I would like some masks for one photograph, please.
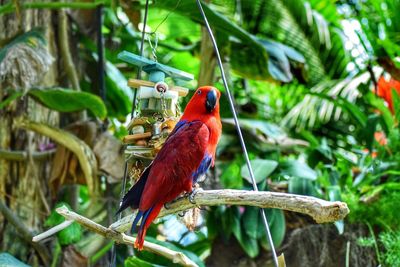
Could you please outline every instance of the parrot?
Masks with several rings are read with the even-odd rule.
[[[188,103],[180,119],[166,140],[163,146],[149,166],[143,172],[138,180],[125,195],[122,200],[118,213],[129,207],[138,211],[132,225],[132,232],[138,231],[134,247],[139,250],[143,249],[144,240],[146,232],[152,221],[156,219],[162,207],[167,203],[172,201],[184,193],[188,194],[193,193],[193,187],[201,176],[205,175],[208,169],[214,165],[216,154],[216,148],[220,138],[222,130],[222,126],[219,111],[219,101],[221,94],[217,89],[211,86],[202,86],[197,89]],[[137,231],[137,224],[141,218],[141,222]]]

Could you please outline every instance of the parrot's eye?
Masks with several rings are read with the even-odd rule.
[[[200,90],[198,90],[197,93],[199,95],[203,92]]]

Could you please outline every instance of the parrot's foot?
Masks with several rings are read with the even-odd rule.
[[[199,186],[195,187],[193,189],[188,195],[189,202],[196,205],[195,199],[194,199],[197,193],[202,190]]]

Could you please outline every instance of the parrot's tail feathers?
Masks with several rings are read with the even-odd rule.
[[[141,250],[143,249],[144,239],[145,236],[148,228],[150,226],[151,222],[155,220],[164,204],[160,203],[157,203],[156,205],[144,212],[142,216],[142,220],[139,228],[135,243],[135,248],[139,249],[137,250]],[[138,218],[135,218],[135,222],[136,220]]]
[[[143,212],[139,210],[132,224],[131,229],[131,233],[134,234],[137,230],[137,225],[139,221],[143,216]]]
[[[117,212],[117,214],[121,212],[130,206],[134,209],[138,209],[140,201],[144,188],[146,184],[151,167],[151,164],[150,166],[146,168],[139,179],[134,185],[125,195],[123,198],[122,202]]]

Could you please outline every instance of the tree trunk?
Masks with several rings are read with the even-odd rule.
[[[39,232],[43,229],[43,224],[50,211],[47,199],[48,195],[48,183],[50,160],[37,160],[30,158],[18,161],[5,160],[0,157],[0,200],[7,205],[32,234]],[[42,148],[49,144],[49,140],[32,132],[27,132],[23,130],[17,130],[13,127],[13,123],[18,117],[25,116],[32,120],[58,126],[58,113],[49,110],[25,96],[21,99],[0,110],[0,150],[25,151],[29,154]],[[43,9],[29,9],[0,17],[0,44],[4,44],[19,34],[30,30],[36,27],[44,28],[47,42],[47,48],[53,58],[57,59],[56,33],[52,23],[54,12]],[[38,255],[29,243],[21,237],[12,224],[0,214],[1,251],[6,251],[23,261],[33,265],[46,264],[39,260]],[[54,61],[49,70],[43,77],[39,84],[31,84],[37,86],[53,86],[57,84],[59,62]],[[5,90],[0,84],[0,103],[6,95]],[[19,4],[34,1],[20,1]],[[5,1],[0,0],[1,5]]]

